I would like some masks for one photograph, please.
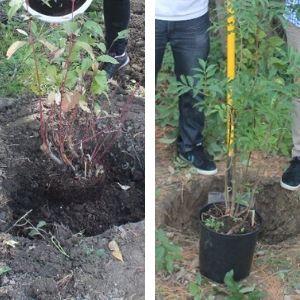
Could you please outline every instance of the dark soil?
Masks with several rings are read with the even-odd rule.
[[[260,222],[256,214],[254,224],[252,224],[252,216],[251,212],[247,209],[239,207],[239,208],[235,213],[234,217],[230,216],[225,207],[224,204],[215,204],[211,207],[200,216],[201,221],[209,228],[218,232],[222,234],[245,234],[256,231],[260,223]],[[219,223],[220,225],[216,227],[215,223]],[[209,223],[213,223],[212,225],[208,226]]]
[[[39,148],[41,142],[38,136],[39,121],[23,122],[30,111],[32,119],[37,113],[36,103],[30,98],[24,98],[17,101],[13,107],[0,116],[1,123],[6,125],[3,139],[7,147],[5,157],[5,162],[7,166],[6,179],[2,184],[12,201],[8,203],[13,212],[13,217],[15,221],[32,208],[32,213],[29,217],[32,223],[37,224],[41,219],[50,224],[61,223],[68,227],[74,232],[84,231],[85,235],[93,235],[101,233],[113,225],[118,225],[138,221],[144,218],[144,155],[143,102],[139,99],[132,103],[131,112],[127,117],[133,122],[125,122],[122,134],[115,142],[113,146],[106,155],[104,173],[102,177],[89,180],[75,178],[73,173],[57,165],[46,157]],[[125,97],[115,98],[115,106],[125,105]],[[129,186],[127,190],[122,189],[123,186]]]
[[[111,85],[111,105],[106,108],[108,112],[118,114],[126,107],[127,111],[125,119],[118,134],[103,157],[103,176],[86,180],[81,176],[76,176],[69,169],[56,164],[40,150],[38,111],[37,100],[31,95],[8,99],[0,98],[0,231],[0,268],[9,266],[10,270],[0,276],[0,299],[26,300],[39,299],[47,300],[70,299],[144,299],[144,264],[145,256],[144,227],[144,110],[143,86],[137,83],[144,83],[144,21],[144,2],[132,0],[132,20],[134,35],[129,44],[131,64]],[[34,227],[41,221],[45,221],[43,236],[29,237],[31,223]],[[116,241],[123,256],[124,262],[117,260],[108,245],[112,241]],[[9,241],[17,242],[15,247],[7,246]],[[16,224],[25,215],[27,216]]]
[[[40,150],[41,142],[38,133],[39,123],[36,118],[38,110],[37,103],[31,96],[18,99],[1,99],[0,120],[0,207],[0,229],[8,234],[0,234],[0,257],[1,263],[13,270],[0,278],[0,299],[73,299],[112,299],[116,298],[133,299],[143,299],[144,273],[144,223],[140,222],[144,217],[144,99],[136,98],[131,102],[127,120],[122,127],[122,133],[115,141],[113,146],[105,156],[104,176],[88,180],[75,178],[73,172],[56,164]],[[116,240],[124,256],[124,263],[117,261],[111,254],[107,244],[112,240]],[[45,221],[43,237],[30,238],[28,226],[36,226],[41,221]],[[117,110],[126,104],[128,95],[117,92],[113,100],[113,109]],[[51,234],[55,237],[69,257],[65,256],[56,248],[51,240]],[[13,240],[18,242],[16,249],[5,246],[6,240]],[[30,211],[32,211],[16,226],[16,221]],[[124,227],[113,227],[130,222],[138,222]]]

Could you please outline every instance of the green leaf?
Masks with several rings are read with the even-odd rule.
[[[102,28],[97,22],[90,20],[89,20],[85,22],[84,27],[90,31],[96,36],[104,37],[102,36],[104,36]]]
[[[2,275],[12,270],[11,269],[11,268],[5,265],[4,266],[0,266],[0,275]]]
[[[66,85],[71,91],[75,86],[77,82],[78,78],[77,73],[75,70],[70,70],[67,74]]]
[[[108,85],[106,73],[104,70],[98,70],[96,75],[92,83],[91,89],[93,94],[96,95],[100,95],[107,92],[108,90]]]
[[[234,279],[234,272],[232,269],[231,271],[226,273],[224,280],[224,282],[229,289],[234,292],[234,291],[238,291],[240,286],[239,285]]]
[[[82,73],[83,71],[84,73],[89,69],[90,69],[93,63],[93,62],[89,57],[85,57],[82,61],[81,66]]]
[[[41,220],[42,221],[39,221],[36,227],[39,229],[43,227],[47,224],[45,221]]]
[[[101,52],[105,53],[106,51],[106,45],[103,43],[98,43],[96,44],[97,48],[98,48],[102,51]]]
[[[75,47],[76,46],[83,49],[89,54],[93,61],[94,59],[95,61],[95,55],[94,55],[92,47],[87,43],[86,42],[78,41],[75,43]]]
[[[68,35],[75,34],[77,34],[78,30],[79,30],[77,22],[73,21],[68,21],[63,23],[63,27],[65,31]]]
[[[58,71],[56,66],[52,65],[49,65],[46,70],[47,78],[52,84],[55,84],[56,83]]]
[[[129,30],[127,29],[126,28],[125,30],[118,32],[117,39],[116,37],[115,41],[121,39],[128,39],[129,34]]]
[[[29,236],[32,237],[34,237],[41,234],[40,233],[38,230],[34,229],[33,229],[29,232]]]
[[[169,274],[173,273],[174,269],[174,257],[168,254],[168,256],[167,254],[165,258],[166,262],[166,268],[169,273]]]
[[[99,249],[98,248],[95,252],[95,255],[99,257],[101,257],[105,255],[106,253],[105,249],[101,249],[103,248]]]
[[[96,102],[94,105],[94,112],[96,116],[99,116],[101,112],[101,108],[99,104]]]
[[[36,23],[33,21],[31,21],[31,30],[34,35],[38,35],[37,34],[38,29]]]
[[[11,0],[9,3],[9,7],[10,7],[7,14],[9,19],[10,19],[14,16],[16,15],[17,11],[21,8],[23,4],[23,0]]]
[[[112,56],[106,55],[101,55],[97,57],[97,61],[103,62],[105,63],[118,64],[118,61],[114,58]]]

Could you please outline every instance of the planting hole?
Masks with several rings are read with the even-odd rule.
[[[224,192],[224,179],[221,175],[216,177],[198,177],[182,185],[175,186],[167,192],[161,192],[159,203],[156,212],[158,225],[167,225],[178,229],[185,234],[199,235],[199,216],[200,208],[207,203],[208,193],[213,191],[220,192]],[[263,220],[263,230],[261,236],[266,242],[275,243],[286,239],[289,237],[294,236],[300,232],[300,193],[290,192],[281,188],[279,182],[279,178],[273,178],[263,177],[260,181],[256,198],[256,207]]]
[[[70,229],[74,233],[83,232],[84,235],[89,236],[100,234],[112,226],[138,221],[144,219],[144,175],[143,166],[144,162],[143,111],[143,102],[138,102],[131,111],[127,121],[123,125],[122,132],[109,149],[103,160],[103,174],[93,178],[86,179],[82,176],[78,179],[74,178],[74,174],[62,166],[58,165],[47,157],[40,149],[40,140],[38,136],[39,122],[35,119],[37,115],[36,105],[33,105],[25,99],[15,103],[14,107],[0,116],[0,121],[7,123],[7,129],[2,134],[5,143],[6,153],[3,149],[3,155],[7,164],[7,173],[2,185],[9,201],[0,209],[7,212],[6,217],[6,229],[27,213],[32,210],[26,217],[35,227],[40,221],[45,221],[50,230],[56,224],[62,225]],[[28,235],[28,230],[21,226],[14,226],[10,232],[19,235]]]

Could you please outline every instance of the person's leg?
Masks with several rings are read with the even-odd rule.
[[[294,106],[292,128],[292,133],[293,143],[292,156],[293,158],[290,166],[284,173],[281,180],[281,186],[287,189],[292,190],[297,190],[300,186],[300,95],[294,99]],[[300,28],[290,23],[289,24],[286,33],[287,37],[288,45],[293,48],[300,52]],[[295,80],[300,81],[300,76],[299,78],[295,78]]]
[[[209,26],[209,19],[208,14],[199,18],[186,21],[173,22],[173,24],[170,35],[170,41],[173,53],[175,65],[175,72],[178,81],[181,75],[194,75],[195,73],[194,69],[199,66],[198,60],[201,59],[206,60],[209,52],[209,36],[207,30]],[[180,95],[179,104],[179,134],[181,140],[179,144],[179,151],[189,151],[203,142],[202,132],[204,125],[204,113],[199,111],[199,107],[195,107],[203,100],[203,95],[198,95],[194,97],[192,91],[181,96]]]
[[[199,94],[194,96],[192,91],[179,96],[179,127],[178,150],[180,156],[190,162],[197,168],[198,172],[204,175],[212,175],[217,173],[217,169],[212,159],[203,148],[203,138],[202,133],[204,126],[204,112],[199,110],[199,105],[203,100],[203,95]],[[194,69],[199,66],[199,59],[206,60],[209,52],[209,40],[208,29],[210,25],[208,13],[203,16],[192,20],[172,22],[170,29],[170,34],[169,38],[173,53],[175,65],[175,71],[178,81],[182,75],[195,75],[196,71]]]
[[[115,41],[117,37],[119,32],[127,29],[128,27],[130,16],[130,0],[104,0],[104,14],[106,38],[106,44],[108,51],[117,55],[121,55],[125,52],[127,44],[127,39],[122,39]]]
[[[159,71],[160,71],[166,46],[166,45],[168,41],[168,21],[159,20],[155,20],[155,81],[156,83],[157,76]]]

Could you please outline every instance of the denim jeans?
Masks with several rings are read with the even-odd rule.
[[[118,32],[122,31],[128,28],[129,21],[130,17],[130,0],[104,0],[103,7],[104,5],[104,13],[106,36],[106,45],[110,52],[119,55],[123,54],[126,48],[127,44],[127,40],[123,39],[120,39],[114,42],[114,41],[118,35]]]
[[[294,146],[292,152],[292,156],[295,157],[297,156],[300,157],[300,95],[294,99],[294,110],[293,114],[292,131],[293,144]],[[286,30],[288,45],[293,48],[300,52],[300,28],[295,26],[291,23],[290,22]],[[300,76],[294,79],[300,83]]]
[[[163,57],[167,43],[171,43],[170,44],[174,59],[174,67],[177,80],[179,80],[181,75],[195,75],[195,68],[199,66],[198,60],[202,59],[206,60],[209,52],[209,40],[208,29],[210,25],[209,17],[208,13],[203,16],[194,19],[183,21],[172,21],[156,20],[155,26],[155,66],[156,78],[161,66]],[[191,91],[179,97],[179,132],[178,147],[180,152],[190,151],[198,145],[202,144],[203,140],[202,132],[204,127],[204,113],[200,111],[194,106],[203,100],[203,96],[200,94],[194,97]]]

